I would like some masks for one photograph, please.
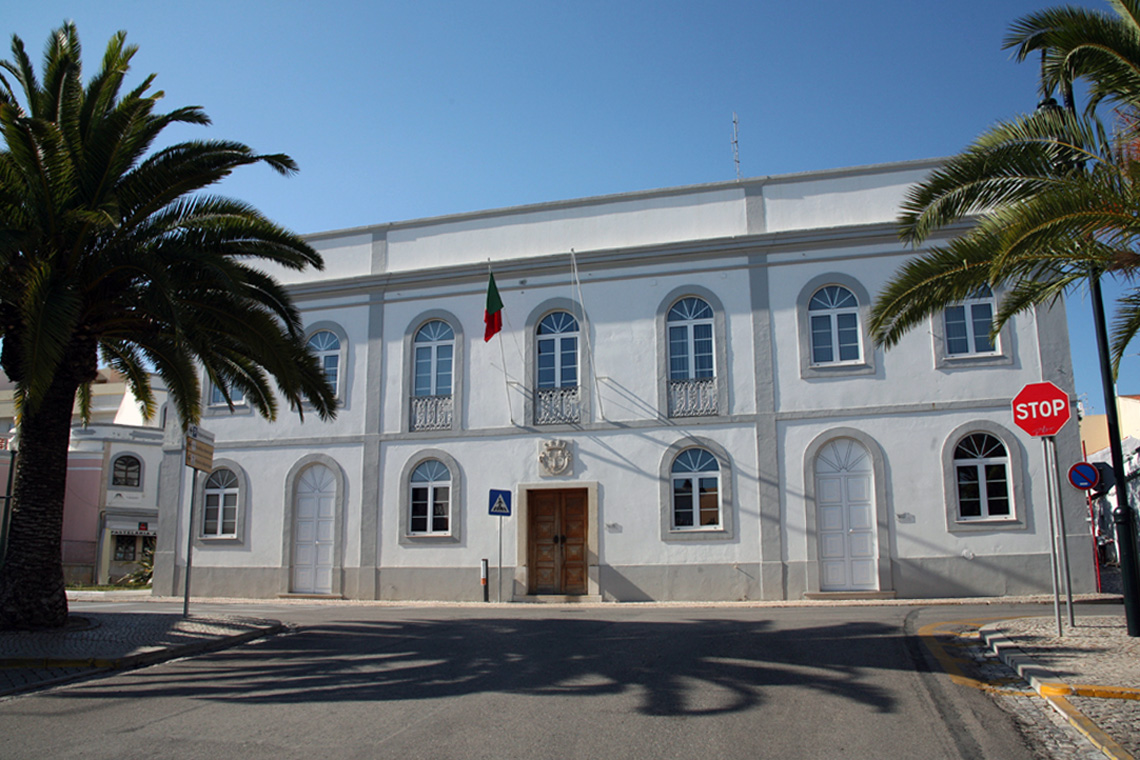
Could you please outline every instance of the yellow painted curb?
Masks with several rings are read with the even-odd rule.
[[[1092,685],[1078,685],[1072,686],[1060,683],[1042,683],[1040,689],[1041,696],[1057,696],[1061,697],[1074,696],[1110,699],[1123,699],[1140,700],[1140,689],[1128,687],[1123,687]]]
[[[1108,735],[1094,722],[1074,707],[1064,696],[1054,695],[1045,695],[1044,689],[1041,693],[1060,714],[1095,746],[1112,760],[1136,760],[1132,754]]]

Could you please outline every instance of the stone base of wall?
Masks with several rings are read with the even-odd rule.
[[[665,601],[686,602],[800,599],[820,589],[807,588],[808,562],[684,565],[614,566],[602,565],[597,568],[601,599],[616,602]],[[891,561],[893,590],[898,598],[994,597],[1052,593],[1049,555],[1004,555],[996,556],[914,558]],[[411,601],[480,602],[484,597],[478,568],[344,568],[340,594],[349,599]],[[223,568],[194,566],[192,597],[272,598],[289,592],[287,568]],[[1075,594],[1095,591],[1095,572],[1088,552],[1073,552],[1071,577]],[[502,601],[521,600],[527,591],[514,580],[514,567],[503,567]],[[156,577],[155,593],[181,596],[183,568],[176,567],[172,577]],[[493,603],[499,597],[498,568],[489,567],[488,596]]]
[[[1051,558],[1048,554],[1026,555],[976,556],[970,559],[962,557],[944,557],[898,560],[892,562],[892,571],[899,598],[919,598],[1032,595],[1052,593]],[[1095,593],[1095,571],[1088,553],[1074,552],[1070,559],[1073,593]]]
[[[624,602],[629,601],[745,601],[761,599],[761,573],[759,563],[734,563],[734,564],[623,566],[599,566],[599,585],[603,600]]]

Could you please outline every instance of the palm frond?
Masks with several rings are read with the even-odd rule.
[[[1119,365],[1129,345],[1140,330],[1140,293],[1134,289],[1117,300],[1116,307],[1110,331],[1110,353],[1113,376],[1115,378],[1119,369]]]

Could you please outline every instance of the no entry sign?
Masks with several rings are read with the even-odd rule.
[[[1013,399],[1012,406],[1015,424],[1029,435],[1037,437],[1053,436],[1070,420],[1071,412],[1068,394],[1049,381],[1027,384]]]

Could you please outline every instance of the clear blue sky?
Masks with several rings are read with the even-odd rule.
[[[635,0],[395,2],[297,1],[1,0],[0,33],[20,35],[37,63],[49,32],[67,18],[77,23],[91,71],[111,34],[122,28],[140,49],[133,65],[138,76],[156,72],[168,106],[201,105],[214,121],[212,128],[180,128],[175,137],[237,139],[265,152],[286,152],[300,163],[301,173],[286,180],[260,166],[227,180],[221,192],[250,201],[277,221],[302,233],[537,202],[734,179],[731,114],[738,113],[741,173],[746,177],[952,155],[992,123],[1033,109],[1037,102],[1035,65],[1014,63],[1000,45],[1010,23],[1026,13],[1063,3],[1053,0],[828,0],[808,3],[782,0]],[[1087,296],[1076,294],[1068,303],[1077,390],[1090,412],[1104,412]],[[1140,394],[1140,356],[1131,356],[1120,374],[1119,392]]]

